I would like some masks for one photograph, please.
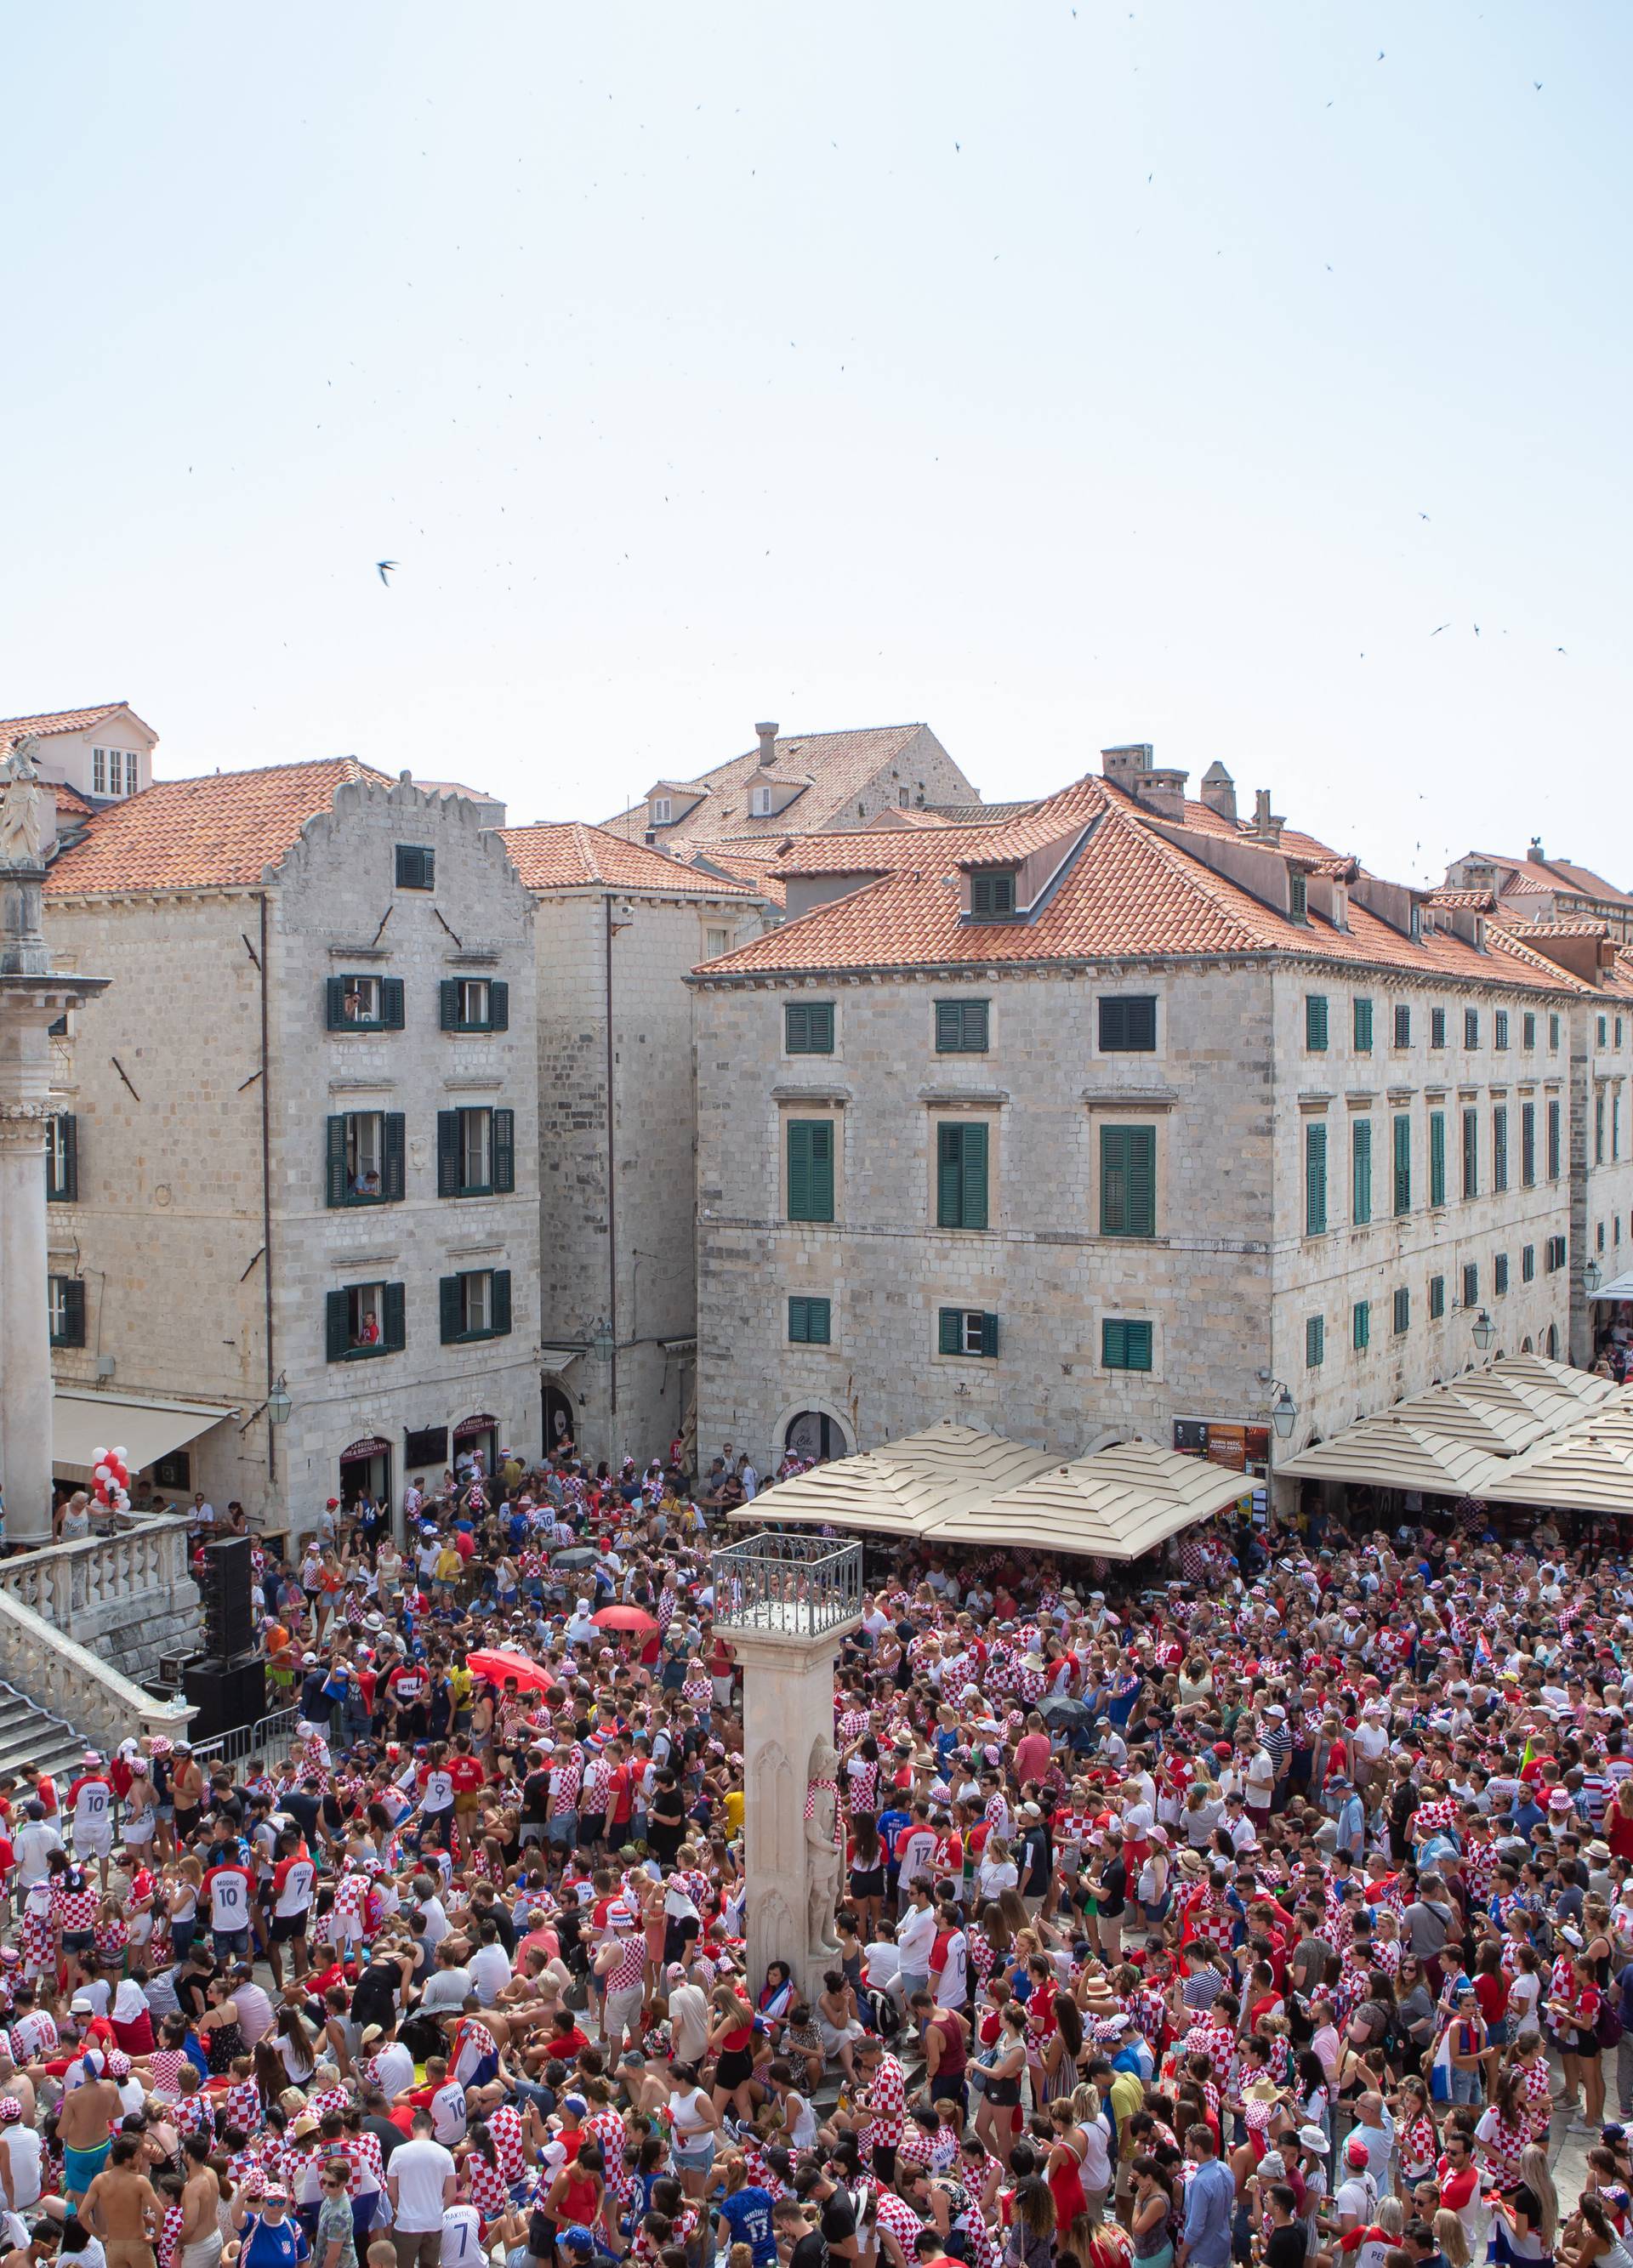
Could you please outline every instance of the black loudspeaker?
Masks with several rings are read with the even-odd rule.
[[[204,1548],[204,1569],[199,1580],[203,1614],[203,1653],[209,1660],[224,1663],[249,1650],[255,1642],[251,1607],[251,1544],[248,1536],[213,1541]]]
[[[256,1657],[234,1665],[224,1665],[196,1658],[188,1663],[184,1675],[184,1693],[198,1712],[189,1729],[194,1742],[209,1740],[255,1723],[266,1714],[264,1661]]]

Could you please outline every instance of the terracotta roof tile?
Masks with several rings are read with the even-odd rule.
[[[1563,887],[1578,895],[1593,896],[1624,906],[1633,905],[1633,897],[1594,872],[1574,863],[1557,858],[1519,858],[1511,855],[1471,850],[1465,858],[1505,869],[1513,880],[1507,886],[1525,895],[1537,894]]]
[[[32,733],[41,738],[82,731],[110,716],[129,710],[129,703],[116,701],[87,708],[0,719],[0,745],[9,746],[17,740]]]
[[[1463,889],[1439,887],[1430,893],[1430,902],[1433,907],[1441,909],[1481,911],[1495,911],[1496,901],[1494,893],[1488,889]]]
[[[60,854],[46,876],[46,895],[114,895],[252,885],[292,846],[307,820],[329,808],[336,786],[362,779],[391,785],[390,777],[347,757],[156,783],[133,799],[100,809],[81,837]]]
[[[800,826],[816,828],[840,814],[884,763],[901,755],[925,726],[918,722],[890,726],[780,735],[775,742],[775,764],[762,770],[757,747],[689,782],[660,782],[667,791],[700,794],[706,800],[692,811],[679,814],[666,836],[690,847],[728,830],[758,839],[787,830],[786,814],[751,818],[747,807],[749,786],[763,780],[785,788],[803,780],[810,783],[796,801]],[[648,823],[645,804],[607,819],[602,825],[632,842],[644,834]]]
[[[749,886],[769,902],[783,908],[787,902],[786,879],[782,870],[762,857],[758,858],[734,849],[728,851],[713,843],[706,843],[693,850],[690,863],[702,873],[715,868]]]
[[[607,829],[580,822],[561,822],[501,829],[498,832],[525,887],[536,891],[609,885],[614,887],[705,896],[750,895],[745,881],[713,880],[669,854],[628,842]]]
[[[64,783],[51,783],[56,810],[61,814],[90,816],[93,807],[70,786]]]

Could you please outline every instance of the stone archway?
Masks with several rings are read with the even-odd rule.
[[[784,1454],[790,1452],[800,1456],[834,1459],[855,1453],[855,1436],[849,1422],[834,1405],[817,1396],[808,1396],[785,1406],[773,1424],[772,1470]]]

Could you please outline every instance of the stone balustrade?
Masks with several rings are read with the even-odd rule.
[[[121,1739],[160,1732],[174,1739],[182,1736],[196,1711],[187,1703],[161,1702],[28,1606],[10,1587],[0,1587],[0,1678],[102,1747],[112,1749]]]
[[[112,1535],[43,1546],[0,1561],[0,1600],[10,1601],[49,1628],[95,1649],[85,1658],[111,1666],[115,1675],[137,1679],[155,1674],[161,1653],[196,1650],[199,1624],[199,1594],[188,1571],[187,1521],[183,1516],[142,1520]],[[56,1708],[48,1693],[24,1685],[33,1697]],[[11,1675],[0,1660],[0,1675]]]

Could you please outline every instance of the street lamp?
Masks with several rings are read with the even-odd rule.
[[[593,1329],[589,1343],[589,1351],[594,1359],[598,1363],[610,1366],[615,1349],[613,1334],[609,1324],[602,1320]]]
[[[270,1422],[274,1425],[280,1425],[287,1423],[292,1413],[292,1399],[287,1388],[285,1375],[281,1372],[268,1395],[266,1406]]]
[[[1483,1307],[1480,1311],[1472,1328],[1474,1339],[1477,1349],[1482,1355],[1489,1351],[1496,1336],[1496,1328]]]
[[[1602,1273],[1595,1259],[1590,1256],[1583,1270],[1583,1285],[1587,1297],[1591,1300],[1597,1294],[1602,1281]]]
[[[1289,1439],[1297,1416],[1297,1407],[1286,1385],[1282,1384],[1278,1397],[1272,1405],[1270,1414],[1271,1424],[1278,1439],[1284,1441]]]

